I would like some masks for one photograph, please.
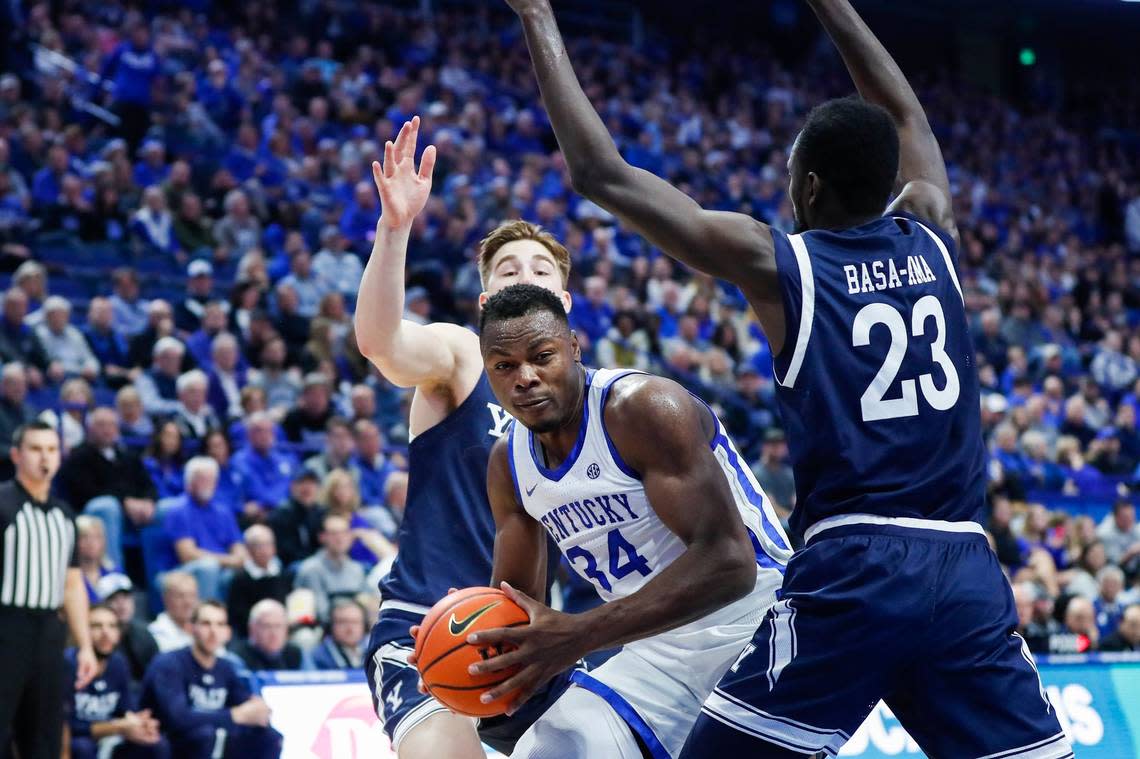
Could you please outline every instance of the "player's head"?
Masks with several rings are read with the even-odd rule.
[[[92,606],[89,611],[88,620],[92,646],[97,658],[102,659],[108,658],[118,645],[121,638],[121,629],[119,619],[113,610],[107,605],[100,603]]]
[[[571,298],[566,290],[571,266],[569,253],[563,244],[541,226],[522,220],[512,220],[500,224],[480,242],[477,261],[483,290],[479,297],[480,306],[485,305],[488,299],[506,287],[517,284],[530,284],[546,288],[558,296],[567,312],[571,309]]]
[[[897,130],[889,114],[882,108],[854,96],[825,102],[811,111],[793,146],[788,165],[791,178],[789,192],[795,215],[797,231],[836,226],[881,215],[886,206],[895,183],[899,161],[899,140]]]
[[[537,433],[551,432],[568,423],[574,416],[581,401],[582,387],[579,344],[569,325],[562,301],[551,291],[542,287],[524,284],[509,286],[491,297],[484,306],[481,318],[481,347],[485,368],[494,393],[504,408],[522,424]]]
[[[199,652],[208,656],[213,656],[224,646],[229,642],[230,634],[227,611],[224,605],[217,601],[207,599],[196,606],[191,617],[192,627],[193,645]]]

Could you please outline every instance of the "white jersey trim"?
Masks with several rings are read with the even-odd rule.
[[[793,354],[789,363],[788,369],[783,380],[776,379],[783,387],[793,387],[802,366],[811,333],[814,313],[815,288],[812,267],[806,246],[800,234],[787,236],[797,261],[801,282],[801,310],[799,327]]]
[[[890,526],[956,533],[973,533],[984,536],[985,532],[981,525],[975,522],[955,522],[907,517],[886,517],[868,514],[851,514],[829,517],[815,523],[805,531],[805,543],[820,533],[830,529],[857,524]]]
[[[918,221],[913,219],[906,219],[916,224],[932,239],[940,251],[945,263],[946,268],[957,291],[964,302],[964,295],[958,279],[954,264],[947,248],[941,238],[925,225]]]
[[[385,600],[381,602],[380,611],[391,610],[401,611],[423,615],[425,615],[430,611],[429,607],[419,605],[395,600]]]

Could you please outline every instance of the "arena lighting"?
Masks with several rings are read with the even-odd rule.
[[[1019,54],[1019,60],[1022,65],[1028,67],[1035,65],[1037,58],[1035,51],[1031,48],[1023,48]],[[1140,0],[1125,0],[1128,1],[1140,1]]]

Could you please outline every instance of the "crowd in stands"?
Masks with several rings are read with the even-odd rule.
[[[76,63],[0,76],[0,268],[6,270],[0,323],[0,439],[35,415],[59,425],[66,455],[58,486],[83,519],[80,553],[92,600],[109,604],[122,624],[121,649],[138,679],[155,653],[188,644],[199,599],[222,601],[234,633],[223,649],[249,669],[359,667],[361,639],[376,610],[375,587],[394,557],[405,495],[408,393],[389,385],[356,350],[351,311],[380,210],[369,167],[405,120],[420,114],[424,139],[439,149],[433,195],[409,242],[406,319],[475,323],[479,285],[474,243],[501,219],[520,217],[539,222],[565,242],[574,259],[572,320],[589,363],[650,369],[676,377],[714,404],[777,507],[787,513],[796,497],[775,407],[770,349],[739,292],[671,262],[573,191],[544,114],[514,17],[485,9],[438,12],[429,20],[378,4],[248,2],[209,17],[187,8],[147,17],[107,1],[30,6],[27,29],[35,43]],[[948,163],[961,236],[959,277],[974,327],[992,495],[987,527],[1013,583],[1024,633],[1034,651],[1140,650],[1140,537],[1131,494],[1140,477],[1140,127],[1135,108],[1106,96],[1095,124],[1060,107],[1002,101],[933,75],[917,81]],[[789,232],[795,226],[786,186],[787,149],[810,106],[851,89],[837,60],[824,48],[805,50],[803,60],[779,60],[762,44],[716,49],[627,45],[595,39],[570,42],[585,87],[631,163],[664,176],[709,208],[744,212]]]

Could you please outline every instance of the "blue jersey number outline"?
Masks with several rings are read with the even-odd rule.
[[[616,579],[622,579],[635,571],[644,577],[650,575],[652,571],[647,559],[638,553],[636,547],[621,535],[620,529],[616,528],[609,531],[607,535],[609,562],[609,575]],[[579,557],[586,563],[582,573],[590,580],[594,582],[608,592],[613,592],[612,585],[605,572],[599,571],[595,555],[579,546],[572,546],[565,551],[566,558],[573,566]],[[621,563],[624,555],[625,563]]]

